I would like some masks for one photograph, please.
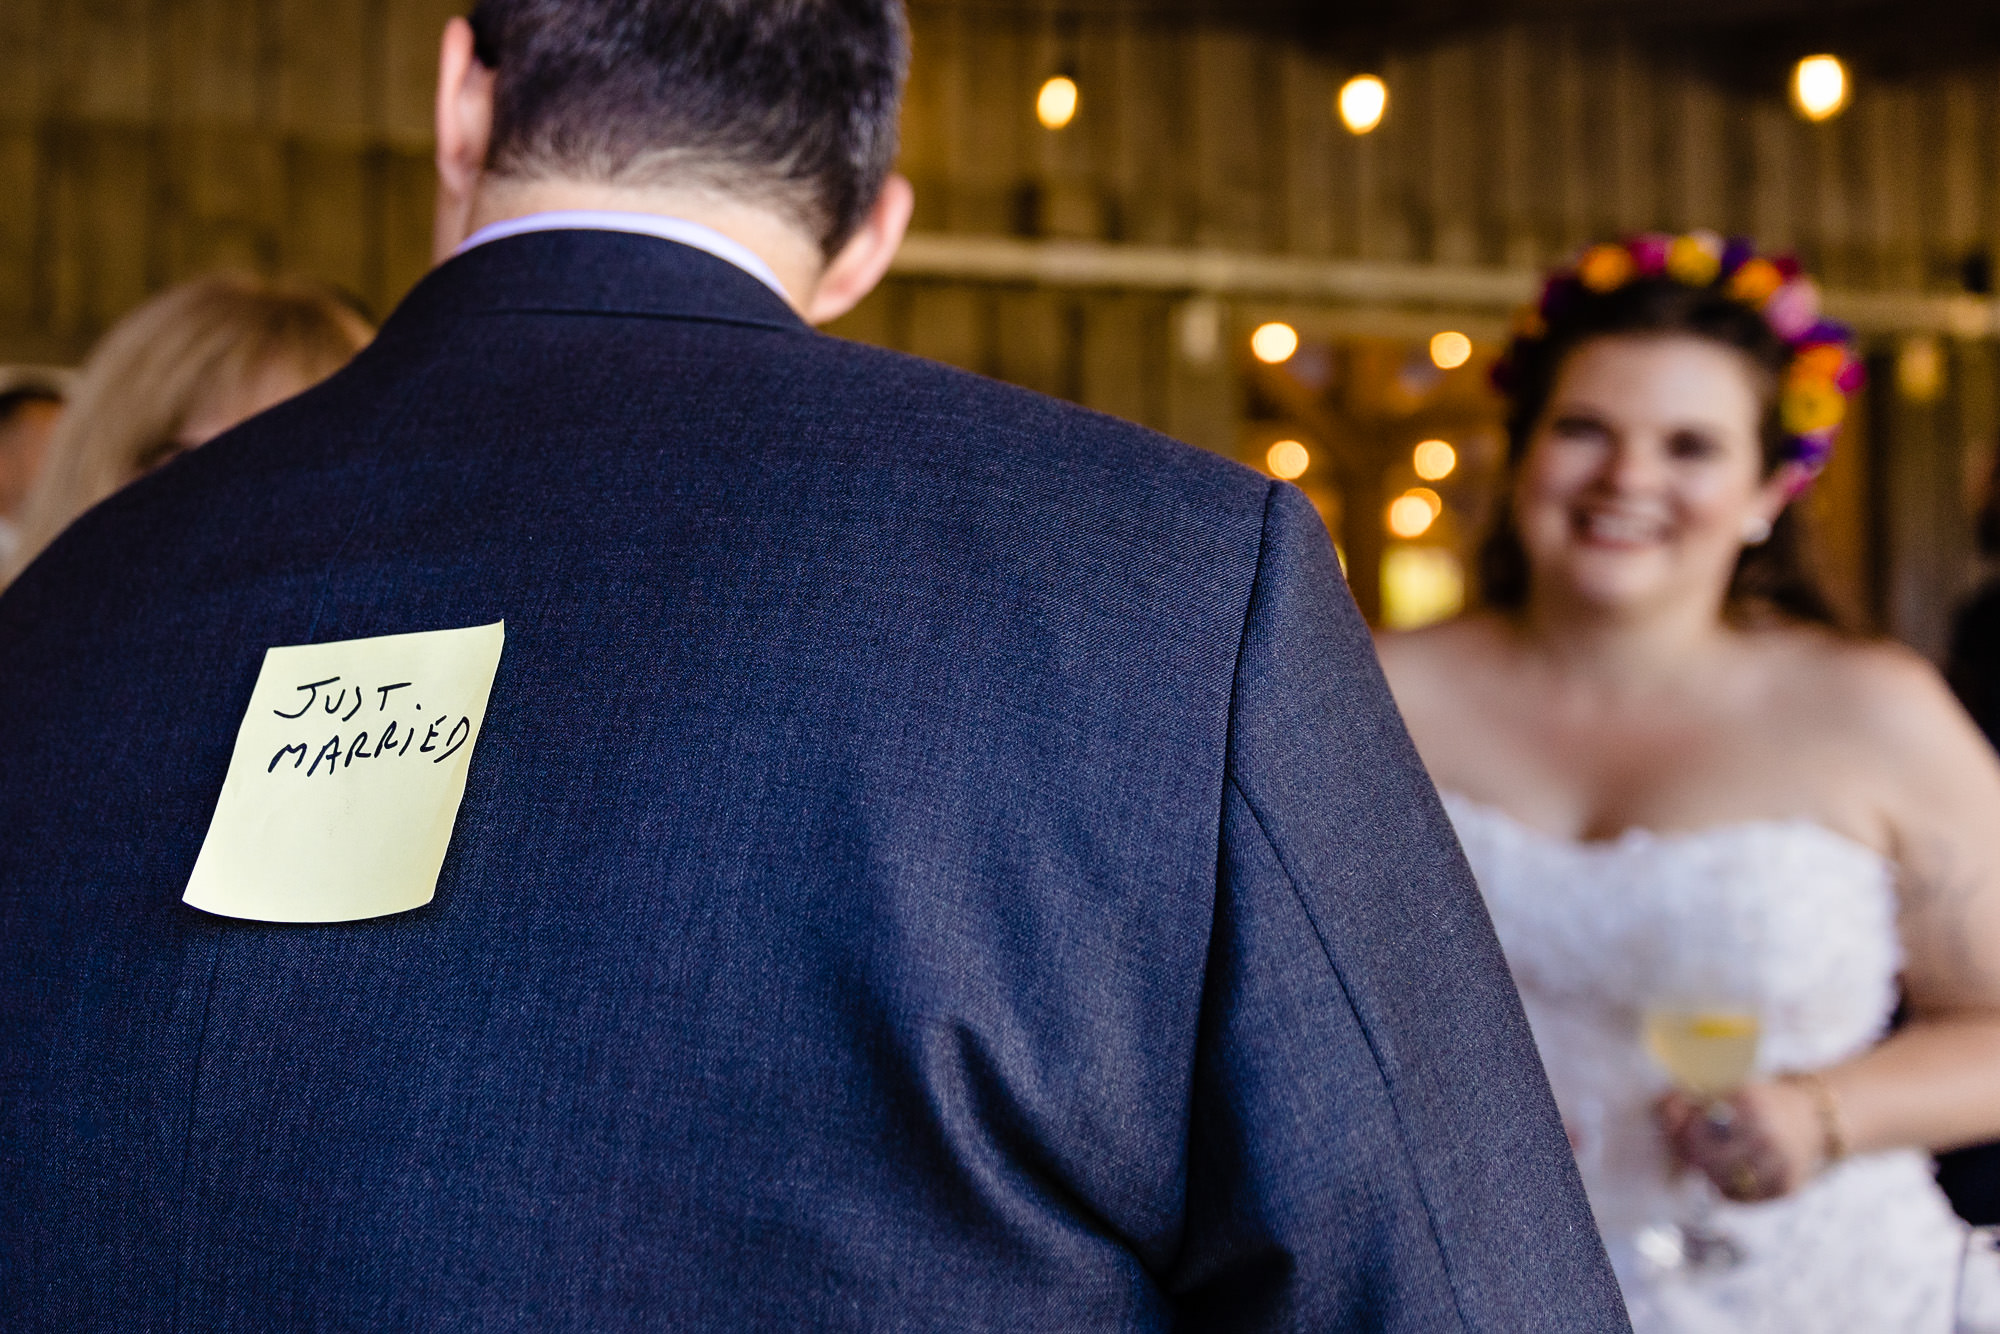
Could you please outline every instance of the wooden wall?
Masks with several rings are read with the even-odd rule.
[[[1065,18],[1025,2],[913,0],[914,57],[902,165],[918,186],[917,229],[931,237],[994,237],[1525,274],[1591,238],[1650,227],[1710,226],[1793,248],[1834,287],[1857,293],[1958,291],[1967,259],[2000,249],[2000,69],[1963,69],[1903,84],[1862,84],[1849,111],[1826,126],[1801,122],[1776,88],[1743,92],[1611,34],[1558,27],[1510,28],[1386,57],[1374,66],[1391,87],[1389,116],[1373,135],[1352,137],[1332,117],[1332,95],[1354,66],[1267,34],[1117,14]],[[430,99],[438,31],[463,0],[0,0],[0,361],[74,361],[118,314],[171,280],[221,265],[304,271],[338,282],[385,312],[429,262]],[[1387,313],[1330,299],[1098,282],[997,280],[944,266],[896,277],[839,330],[944,359],[1151,423],[1210,447],[1252,458],[1258,436],[1239,343],[1254,322],[1277,314],[1328,334],[1387,331]],[[1835,518],[1889,625],[1935,649],[1946,604],[1970,576],[1963,484],[1997,431],[1990,322],[1945,331],[1946,387],[1938,402],[1870,412],[1871,478]],[[1068,129],[1050,133],[1033,120],[1034,89],[1058,69],[1078,79],[1082,109]],[[1424,318],[1492,331],[1492,309],[1455,311],[1447,299]],[[1217,356],[1189,357],[1188,330],[1207,321],[1222,334]],[[1877,358],[1895,358],[1902,332],[1877,325]]]
[[[0,360],[73,360],[115,318],[149,293],[181,277],[216,267],[283,268],[326,277],[385,309],[428,265],[431,202],[430,111],[438,35],[454,0],[0,0]]]

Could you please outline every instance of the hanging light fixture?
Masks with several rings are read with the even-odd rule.
[[[1472,356],[1473,346],[1470,339],[1461,332],[1447,330],[1434,335],[1428,344],[1432,362],[1441,369],[1454,369],[1465,364]]]
[[[1043,82],[1036,99],[1036,115],[1041,124],[1049,130],[1060,130],[1070,123],[1078,110],[1080,94],[1076,82],[1068,76],[1059,74]]]
[[[1268,469],[1275,476],[1284,480],[1293,480],[1303,475],[1310,467],[1310,453],[1300,441],[1287,439],[1278,441],[1268,448],[1266,459]]]
[[[1299,345],[1299,336],[1293,327],[1283,322],[1273,321],[1259,326],[1251,335],[1251,347],[1254,355],[1262,362],[1273,365],[1283,363],[1295,354]]]
[[[1850,83],[1846,69],[1837,57],[1821,53],[1801,59],[1794,68],[1791,84],[1792,101],[1801,115],[1813,122],[1824,121],[1838,114],[1848,103]]]
[[[1382,79],[1372,74],[1362,74],[1349,79],[1340,89],[1336,98],[1336,113],[1349,131],[1357,135],[1368,134],[1380,124],[1386,112],[1388,91]]]

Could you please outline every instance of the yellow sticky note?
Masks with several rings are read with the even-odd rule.
[[[219,915],[274,922],[346,922],[407,911],[432,900],[504,644],[504,622],[483,626],[267,649],[212,820],[183,899],[192,906]]]

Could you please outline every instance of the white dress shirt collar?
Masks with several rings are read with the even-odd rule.
[[[562,210],[541,212],[495,222],[478,229],[455,248],[454,256],[488,242],[531,232],[568,229],[608,230],[651,235],[699,249],[738,267],[762,282],[789,304],[791,299],[772,268],[749,248],[711,228],[688,220],[655,214],[606,210]]]

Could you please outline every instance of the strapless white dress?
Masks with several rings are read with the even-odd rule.
[[[1488,806],[1448,793],[1444,799],[1496,926],[1577,1153],[1581,1175],[1639,1334],[1950,1334],[1968,1237],[1935,1183],[1930,1157],[1912,1150],[1861,1155],[1835,1166],[1789,1198],[1753,1205],[1718,1204],[1710,1221],[1739,1241],[1745,1260],[1720,1272],[1659,1264],[1658,1225],[1687,1217],[1694,1182],[1672,1177],[1651,1108],[1669,1084],[1641,1044],[1641,1015],[1649,1005],[1721,1000],[1755,1010],[1761,1021],[1758,1074],[1811,1070],[1841,1062],[1881,1039],[1896,1007],[1899,954],[1893,867],[1872,850],[1806,820],[1757,820],[1672,835],[1632,831],[1610,842],[1581,843],[1541,833]]]

